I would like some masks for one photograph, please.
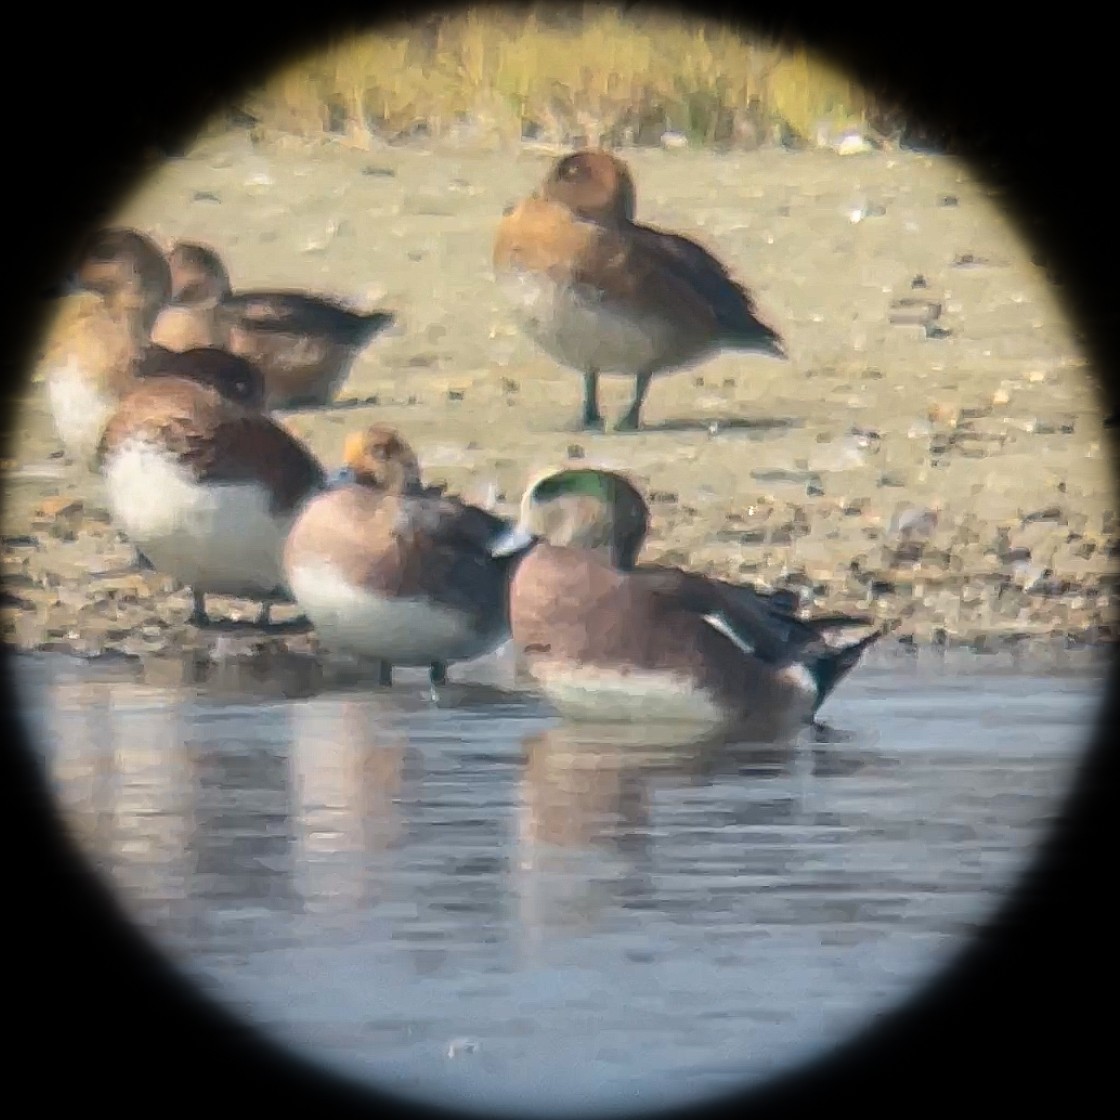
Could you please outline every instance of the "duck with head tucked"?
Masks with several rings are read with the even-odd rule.
[[[753,298],[710,253],[692,239],[635,222],[636,194],[628,165],[605,150],[582,150],[558,159],[537,191],[505,214],[498,228],[493,257],[496,279],[512,305],[520,325],[554,360],[584,373],[583,427],[597,429],[604,426],[598,403],[598,380],[601,373],[621,373],[636,377],[632,404],[615,428],[637,430],[644,401],[654,376],[688,366],[725,348],[786,358],[785,348],[778,333],[758,318]]]
[[[649,525],[648,509],[640,493],[627,479],[611,472],[582,468],[558,471],[535,480],[523,496],[519,525],[493,551],[522,553],[510,583],[511,634],[529,672],[560,713],[576,719],[690,722],[764,741],[785,739],[813,721],[822,703],[880,633],[837,647],[829,632],[869,623],[847,615],[804,621],[789,613],[780,597],[678,569],[635,564]]]
[[[134,366],[148,345],[150,331],[171,290],[169,269],[161,250],[149,237],[134,229],[121,227],[98,230],[80,248],[70,286],[76,290],[67,295],[49,331],[38,367],[46,383],[49,405],[57,432],[69,459],[83,466],[92,467],[98,443],[108,419],[124,394],[136,386]]]
[[[221,350],[203,347],[179,353],[152,346],[137,367],[139,385],[123,399],[107,425],[97,454],[114,521],[156,570],[166,573],[192,589],[194,604],[191,622],[207,625],[205,593],[253,598],[263,603],[258,625],[267,625],[272,602],[290,602],[280,561],[287,532],[302,502],[325,483],[324,471],[309,449],[262,411],[264,392],[262,375],[250,362]]]
[[[158,317],[152,332],[153,342],[177,351],[199,346],[221,347],[254,362],[264,375],[267,409],[329,404],[344,383],[358,354],[378,333],[395,321],[392,312],[358,313],[332,300],[302,292],[279,290],[232,292],[228,271],[217,253],[209,247],[190,242],[175,243],[167,258],[172,280],[171,302]]]
[[[503,519],[422,484],[417,456],[404,439],[391,427],[377,425],[347,438],[344,477],[307,504],[293,526],[283,553],[287,585],[326,646],[379,661],[381,684],[392,684],[392,666],[428,666],[433,687],[444,682],[448,663],[476,658],[492,651],[508,639],[507,592],[508,572],[518,550],[495,560],[490,547],[511,528]]]

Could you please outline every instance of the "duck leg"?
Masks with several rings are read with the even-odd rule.
[[[261,628],[267,628],[270,624],[270,615],[271,601],[264,601],[262,605],[256,621],[256,625]]]
[[[204,593],[200,591],[192,589],[193,607],[189,620],[191,624],[200,627],[204,627],[209,625],[211,621],[206,611]]]
[[[598,397],[599,373],[596,369],[584,373],[584,396],[582,418],[582,429],[603,430],[603,419],[599,408]]]
[[[391,663],[382,659],[379,663],[379,680],[378,682],[381,687],[391,687],[392,683],[393,667]]]
[[[429,677],[429,701],[436,706],[439,702],[439,687],[447,683],[447,667],[445,662],[435,662],[430,666]]]
[[[653,372],[644,371],[636,374],[634,396],[628,410],[615,427],[617,431],[636,431],[639,427],[641,409],[653,378]]]

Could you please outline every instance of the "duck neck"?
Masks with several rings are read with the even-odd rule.
[[[122,293],[106,300],[106,304],[111,315],[119,322],[125,325],[133,336],[146,338],[150,334],[162,309],[162,301],[152,299],[148,294]]]

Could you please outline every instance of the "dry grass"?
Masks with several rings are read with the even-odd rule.
[[[563,19],[551,4],[528,8],[477,7],[414,26],[403,24],[353,36],[292,65],[241,100],[261,129],[314,137],[334,134],[363,145],[372,137],[442,136],[464,128],[504,141],[533,137],[548,142],[657,143],[666,131],[682,132],[692,143],[756,143],[783,131],[812,140],[823,123],[834,128],[863,122],[869,97],[853,81],[803,52],[782,49],[712,22],[588,5]]]

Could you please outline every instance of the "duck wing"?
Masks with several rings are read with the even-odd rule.
[[[727,342],[763,349],[777,357],[786,358],[783,341],[778,333],[759,319],[754,297],[743,285],[734,280],[724,265],[700,244],[684,236],[648,226],[635,224],[632,228],[635,249],[658,262],[659,271],[675,277],[679,283],[694,292],[706,305]]]
[[[362,314],[332,299],[284,290],[233,293],[222,301],[221,310],[226,319],[244,328],[275,333],[326,335],[346,345],[357,346],[363,344],[394,321],[394,314],[385,310]]]

